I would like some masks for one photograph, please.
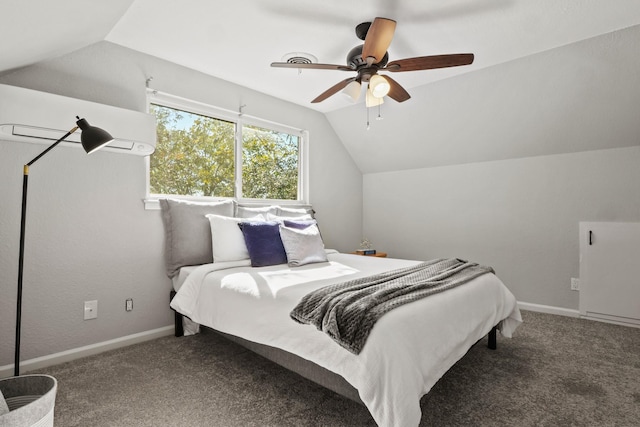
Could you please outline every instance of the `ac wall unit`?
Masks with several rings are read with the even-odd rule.
[[[108,131],[115,139],[101,150],[147,156],[154,152],[156,144],[156,121],[153,115],[126,109],[19,87],[0,84],[0,140],[21,141],[48,144],[57,140],[75,126],[76,116],[84,118],[92,125]],[[80,131],[76,131],[60,144],[80,147]]]

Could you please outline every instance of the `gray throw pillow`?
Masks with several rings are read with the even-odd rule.
[[[321,236],[316,225],[311,225],[304,229],[297,229],[280,225],[280,235],[287,257],[288,265],[293,266],[301,266],[306,264],[324,262],[328,261]]]
[[[172,278],[181,267],[189,265],[199,265],[213,262],[211,231],[209,222],[205,215],[213,214],[232,217],[235,210],[234,200],[205,203],[171,199],[159,199],[165,232],[165,259],[167,275]]]

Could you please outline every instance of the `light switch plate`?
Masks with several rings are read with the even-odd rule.
[[[98,302],[97,300],[93,300],[91,301],[85,301],[84,304],[84,320],[94,319],[97,318],[98,312]]]

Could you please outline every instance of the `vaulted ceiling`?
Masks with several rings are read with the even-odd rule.
[[[0,31],[4,46],[0,61],[0,72],[52,58],[103,40],[146,53],[326,114],[330,122],[364,173],[584,150],[609,147],[600,139],[595,141],[592,119],[617,107],[591,104],[614,103],[613,97],[625,97],[624,110],[638,103],[629,95],[638,92],[638,41],[640,20],[640,2],[636,0],[536,0],[336,0],[320,1],[253,0],[214,2],[207,0],[115,0],[88,3],[82,0],[4,0],[2,6],[4,18]],[[290,53],[312,54],[322,63],[345,64],[348,51],[362,42],[355,35],[354,26],[379,16],[397,20],[397,28],[389,50],[390,60],[419,56],[471,52],[476,55],[473,65],[437,70],[397,73],[392,75],[413,97],[400,105],[389,99],[381,108],[382,122],[375,121],[379,109],[370,109],[370,130],[366,131],[366,109],[362,103],[354,105],[339,93],[317,105],[309,101],[337,82],[353,74],[345,71],[280,69],[269,66]],[[571,142],[587,137],[588,145],[557,147],[530,130],[518,133],[527,126],[544,121],[546,132],[570,132],[553,121],[565,113],[570,124],[584,127],[580,134],[570,135]],[[639,143],[626,135],[637,131],[636,124],[624,122],[624,146]],[[566,110],[583,104],[587,117]],[[485,139],[497,142],[494,148],[471,142]],[[556,100],[559,93],[573,98],[570,102]],[[398,157],[398,146],[403,152],[417,155]],[[608,121],[606,128],[622,124]]]

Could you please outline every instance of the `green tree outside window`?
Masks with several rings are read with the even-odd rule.
[[[246,125],[242,126],[242,195],[235,195],[235,145],[236,123],[163,106],[152,104],[150,110],[157,117],[157,147],[150,160],[150,192],[154,194],[221,197],[235,197],[263,199],[298,200],[299,157],[300,137],[286,133],[255,126]]]

